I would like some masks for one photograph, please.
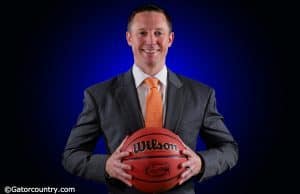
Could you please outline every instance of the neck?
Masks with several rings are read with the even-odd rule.
[[[140,65],[136,64],[143,72],[149,75],[153,76],[155,75],[163,69],[164,65],[165,64],[159,65]]]

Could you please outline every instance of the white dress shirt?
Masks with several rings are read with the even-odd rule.
[[[163,69],[155,75],[153,76],[151,76],[143,72],[138,66],[134,64],[132,70],[136,88],[137,88],[137,92],[139,100],[140,106],[142,110],[143,117],[145,118],[146,104],[146,97],[149,91],[149,88],[148,88],[146,83],[143,82],[146,78],[151,77],[157,78],[159,81],[159,88],[158,88],[162,96],[163,110],[163,122],[164,124],[165,117],[166,105],[165,101],[166,97],[167,79],[167,69],[165,64],[163,68]]]

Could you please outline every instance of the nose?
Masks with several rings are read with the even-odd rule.
[[[154,33],[149,33],[148,35],[147,33],[146,42],[148,44],[155,44],[157,39]]]

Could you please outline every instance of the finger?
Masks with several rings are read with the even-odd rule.
[[[117,178],[125,183],[129,186],[133,185],[132,184],[130,180],[132,179],[132,176],[124,171],[123,170],[119,170],[118,173]]]
[[[132,185],[131,181],[126,179],[122,177],[120,177],[119,180],[120,180],[130,187],[132,186]]]
[[[183,179],[187,177],[190,172],[188,169],[186,170],[181,174],[181,178]]]
[[[181,185],[189,179],[191,177],[186,177],[181,179],[180,178],[179,185]]]
[[[193,157],[193,152],[190,150],[186,149],[182,151],[183,154],[189,157]]]
[[[118,163],[117,162],[116,167],[120,168],[124,170],[131,170],[131,166],[127,164],[122,163]]]
[[[185,148],[185,150],[187,150],[191,151],[191,148],[188,146],[179,138],[179,139],[184,146]]]
[[[193,162],[190,160],[187,161],[182,163],[181,166],[183,168],[187,168],[192,166]]]
[[[179,182],[179,185],[181,185],[188,179],[184,178],[181,178]]]
[[[116,160],[120,160],[125,157],[130,155],[131,154],[127,151],[123,151],[125,152],[119,152],[115,153],[115,158]]]
[[[114,177],[117,178],[122,178],[120,177],[125,178],[131,179],[131,175],[129,174],[124,170],[120,168],[115,167],[114,170],[116,176]]]
[[[191,172],[190,174],[190,170],[186,170],[185,172],[181,174],[181,179],[180,177],[179,185],[183,184],[183,183],[189,179],[191,176],[192,178]]]
[[[129,174],[124,171],[122,172],[121,173],[121,177],[125,179],[130,180],[132,179],[132,175]]]
[[[178,140],[182,143],[185,148],[188,147],[178,135],[176,136],[178,136]]]
[[[181,180],[180,178],[179,185],[180,185],[189,179],[193,176],[193,170],[191,168],[187,168],[181,175]]]
[[[187,168],[186,169],[181,175],[182,178],[184,178],[190,175],[191,176],[195,175],[194,174],[193,168],[189,168],[191,167]]]
[[[117,151],[121,151],[121,149],[124,144],[128,138],[128,134],[123,140],[116,150]]]
[[[180,141],[181,141],[185,148],[183,151],[187,150],[192,152],[193,150],[188,146],[180,139]]]

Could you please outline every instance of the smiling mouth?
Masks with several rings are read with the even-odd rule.
[[[155,54],[155,53],[160,51],[160,49],[141,49],[144,53],[149,54]]]

